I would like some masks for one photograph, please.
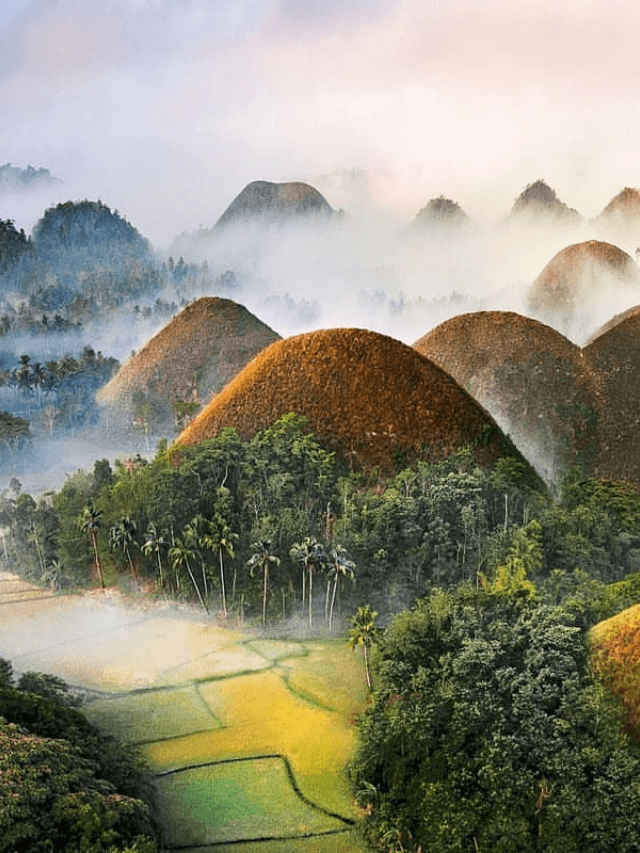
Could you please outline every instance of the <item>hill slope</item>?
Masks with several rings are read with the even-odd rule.
[[[531,310],[555,313],[570,313],[584,307],[591,301],[600,301],[607,296],[607,290],[614,288],[636,291],[640,297],[640,269],[628,254],[613,244],[594,240],[569,245],[555,255],[533,282],[528,294],[528,303]]]
[[[134,416],[142,404],[151,408],[155,426],[174,419],[176,402],[206,403],[212,395],[220,390],[258,353],[279,338],[278,334],[259,320],[243,306],[230,300],[216,297],[203,297],[190,304],[131,358],[96,397],[100,404],[120,409],[122,418]]]
[[[486,461],[511,450],[509,445],[489,415],[445,372],[411,348],[385,335],[358,329],[334,329],[300,335],[276,342],[254,359],[209,405],[177,439],[176,445],[192,445],[216,434],[225,426],[234,426],[243,437],[249,437],[290,411],[307,418],[309,430],[321,441],[350,460],[355,469],[393,471],[397,463],[421,458],[439,460],[463,446],[475,445],[477,458]]]
[[[297,219],[302,217],[331,215],[332,209],[324,197],[313,187],[302,182],[275,183],[264,181],[255,181],[248,184],[231,203],[217,221],[214,228],[219,229],[231,224],[258,220],[266,223]]]
[[[443,323],[414,343],[415,348],[451,374],[495,419],[505,433],[509,434],[517,447],[549,484],[558,485],[569,467],[576,464],[592,465],[597,450],[596,413],[601,407],[599,394],[589,366],[579,347],[551,327],[513,312],[486,311],[456,316]]]

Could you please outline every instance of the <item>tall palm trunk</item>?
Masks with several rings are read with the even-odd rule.
[[[203,607],[207,613],[209,612],[208,608],[204,600],[197,584],[189,562],[186,558],[185,560],[185,564],[200,602]]]
[[[268,573],[269,575],[268,563],[265,563],[263,571],[264,577],[263,591],[262,610],[262,623],[263,631],[266,627],[266,607],[268,584]]]
[[[93,530],[90,531],[94,554],[95,564],[99,579],[101,589],[105,590],[105,586],[102,568],[99,556],[97,545],[97,539],[96,532]]]
[[[310,565],[309,574],[309,592],[308,594],[309,598],[308,607],[309,627],[312,628],[312,608],[313,596],[312,592],[313,588],[313,569]]]
[[[226,594],[225,584],[224,569],[223,565],[222,546],[220,546],[219,549],[220,574],[221,580],[221,591],[222,605],[223,615],[226,620],[227,617]]]

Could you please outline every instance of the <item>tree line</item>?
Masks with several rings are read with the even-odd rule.
[[[409,606],[434,588],[452,588],[464,581],[476,584],[496,571],[524,572],[532,581],[550,583],[560,597],[588,577],[593,584],[607,585],[640,571],[640,503],[634,489],[624,484],[585,480],[577,475],[565,483],[562,500],[556,504],[517,458],[501,458],[491,469],[479,469],[467,449],[438,464],[420,463],[387,479],[355,472],[306,432],[304,419],[291,414],[246,441],[231,428],[191,449],[161,444],[151,463],[139,456],[114,463],[99,459],[92,470],[71,476],[60,491],[32,498],[15,483],[0,496],[0,553],[6,564],[31,580],[58,588],[92,583],[144,589],[155,596],[191,601],[226,618],[249,618],[262,625],[296,616],[312,630],[344,624],[343,616],[366,604],[386,616]]]

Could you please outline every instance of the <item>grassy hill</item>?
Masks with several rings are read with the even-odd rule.
[[[255,358],[233,381],[223,389],[177,439],[177,445],[192,445],[217,434],[223,427],[234,426],[243,437],[249,437],[290,411],[304,416],[316,438],[349,459],[354,468],[393,471],[397,464],[421,458],[438,461],[464,445],[475,445],[478,460],[490,460],[509,451],[510,446],[491,417],[449,375],[415,350],[388,336],[360,329],[333,329],[304,334],[276,342]]]
[[[177,402],[193,403],[195,407],[204,404],[236,375],[256,354],[279,338],[276,332],[260,321],[243,306],[230,300],[216,297],[203,297],[191,303],[141,349],[127,361],[116,375],[97,395],[99,404],[117,409],[123,419],[135,415],[136,408],[145,405],[152,409],[157,421],[172,422]]]

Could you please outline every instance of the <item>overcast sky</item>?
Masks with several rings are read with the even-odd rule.
[[[640,186],[640,49],[640,4],[622,0],[258,0],[3,0],[0,16],[0,162],[47,168],[64,181],[68,198],[102,198],[159,245],[180,231],[212,225],[233,197],[251,180],[313,179],[353,167],[375,170],[374,195],[400,218],[410,219],[430,198],[442,194],[452,197],[477,220],[503,217],[526,184],[544,177],[565,201],[586,216],[596,215],[623,186]],[[331,205],[341,206],[340,184],[322,183]],[[0,205],[0,217],[12,214]]]

